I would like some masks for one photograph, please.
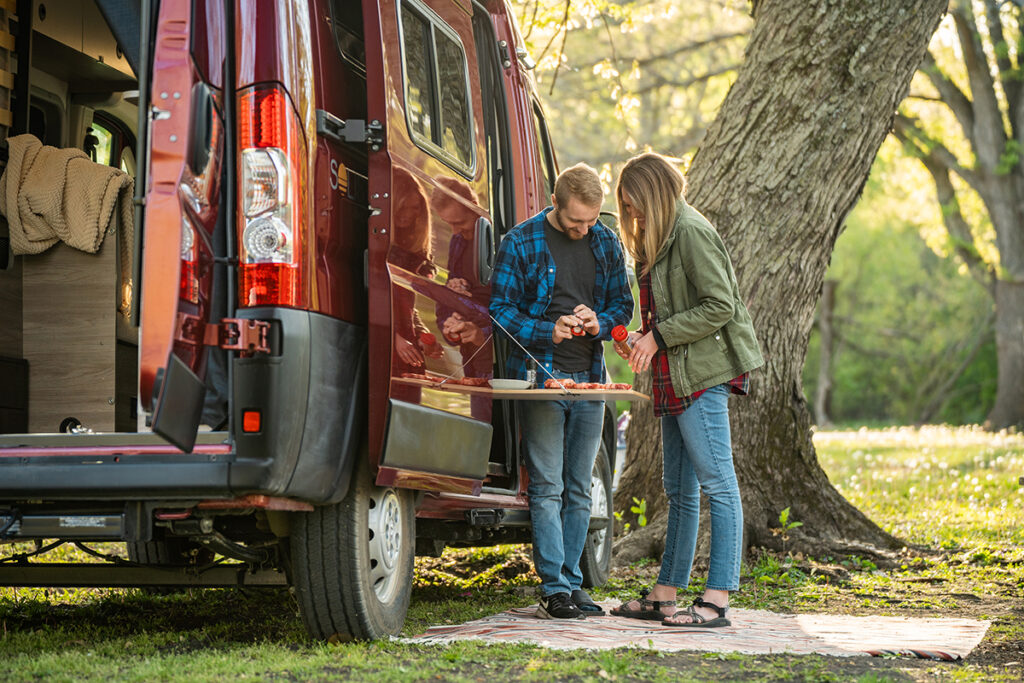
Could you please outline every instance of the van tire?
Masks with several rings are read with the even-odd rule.
[[[591,515],[608,518],[606,529],[590,531],[585,542],[580,564],[583,586],[588,588],[602,586],[608,579],[611,569],[613,533],[612,483],[613,476],[607,444],[603,438],[594,464],[591,489],[592,501]]]
[[[414,568],[415,518],[412,491],[378,487],[373,482],[365,452],[356,458],[359,462],[348,495],[338,504],[319,506],[311,512],[296,513],[292,523],[291,544],[292,579],[304,624],[312,637],[331,641],[370,640],[398,634],[403,627],[410,600]]]

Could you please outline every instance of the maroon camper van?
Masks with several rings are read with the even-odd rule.
[[[547,204],[556,171],[553,150],[513,15],[504,0],[21,0],[0,7],[0,104],[0,138],[30,133],[52,147],[83,149],[96,163],[117,167],[134,177],[134,224],[108,231],[95,254],[59,243],[40,253],[9,255],[7,229],[0,232],[0,586],[293,586],[310,634],[372,638],[399,632],[407,612],[415,554],[438,554],[444,547],[530,541],[530,528],[515,402],[495,397],[486,379],[501,376],[508,340],[495,337],[487,314],[490,270],[502,234]],[[582,568],[588,586],[608,577],[614,419],[609,415],[593,478],[593,516]],[[44,551],[64,542],[95,550],[104,541],[126,544],[125,554],[100,546],[110,563],[46,563]]]

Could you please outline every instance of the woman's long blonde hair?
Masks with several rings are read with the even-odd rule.
[[[676,165],[660,154],[649,152],[634,157],[628,161],[620,172],[616,185],[616,199],[618,206],[621,236],[626,250],[642,267],[643,274],[647,274],[661,249],[670,235],[674,226],[676,201],[685,195],[686,179]],[[633,207],[645,217],[645,228],[641,231],[634,220],[623,208],[623,194],[628,196]]]

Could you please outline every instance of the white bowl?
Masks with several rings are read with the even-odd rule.
[[[519,390],[528,389],[532,386],[527,380],[511,379],[491,379],[489,381],[492,388],[503,390]]]

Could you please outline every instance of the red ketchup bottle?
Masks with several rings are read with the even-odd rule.
[[[611,335],[616,349],[621,353],[628,355],[631,351],[632,345],[629,340],[629,334],[625,326],[621,325],[617,325],[611,331]]]

